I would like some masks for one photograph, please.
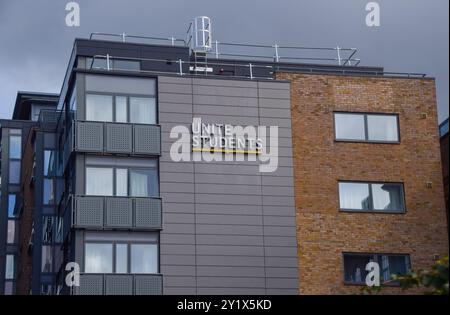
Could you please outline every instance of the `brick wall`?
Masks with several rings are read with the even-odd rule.
[[[22,177],[21,181],[23,184],[21,190],[23,201],[23,211],[20,217],[20,227],[19,242],[20,246],[18,256],[18,262],[17,267],[18,271],[17,286],[16,293],[19,295],[26,295],[30,293],[31,288],[32,266],[32,257],[29,252],[28,249],[29,242],[31,235],[33,219],[33,214],[35,203],[35,195],[34,186],[29,184],[32,173],[33,164],[34,144],[32,141],[32,136],[35,132],[35,128],[32,128],[27,136],[27,140],[25,144],[22,162]]]
[[[410,253],[412,269],[428,268],[434,263],[434,255],[448,254],[448,243],[436,108],[435,83],[433,79],[406,79],[279,73],[276,78],[291,80],[292,130],[293,134],[297,235],[299,258],[300,294],[341,294],[360,293],[361,287],[343,285],[343,252]],[[400,182],[404,183],[407,213],[403,214],[348,213],[339,211],[337,180],[350,180]],[[399,113],[401,144],[344,143],[334,141],[333,114],[334,110],[349,111]],[[400,288],[388,288],[383,293],[401,293]],[[432,182],[432,187],[427,189],[427,182]],[[422,113],[428,114],[424,119]]]

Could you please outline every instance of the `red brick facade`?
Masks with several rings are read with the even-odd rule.
[[[291,80],[291,95],[296,201],[300,294],[348,294],[361,292],[361,287],[344,285],[342,252],[399,253],[410,253],[412,269],[430,268],[437,255],[448,254],[448,239],[440,154],[436,106],[435,83],[433,79],[421,79],[365,77],[279,73],[277,79]],[[352,213],[339,211],[338,180],[347,180],[403,182],[405,191],[406,214]],[[399,117],[401,144],[383,144],[338,142],[334,140],[333,111],[397,113]],[[383,293],[403,293],[399,288],[388,288]]]

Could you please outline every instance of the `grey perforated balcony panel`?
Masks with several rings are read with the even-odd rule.
[[[135,295],[162,295],[163,291],[162,275],[135,275]]]
[[[132,227],[132,222],[133,218],[132,213],[132,198],[119,198],[106,198],[106,226],[111,227]]]
[[[105,294],[108,295],[132,295],[133,293],[133,275],[105,275]]]
[[[95,227],[99,227],[103,226],[104,210],[104,204],[103,197],[77,197],[75,201],[76,203],[76,226]]]
[[[157,229],[161,229],[162,225],[161,203],[161,199],[143,198],[136,198],[135,203],[135,226],[140,228]]]
[[[110,153],[132,153],[132,125],[126,124],[106,124],[106,151]]]
[[[160,147],[161,136],[160,135],[160,127],[153,125],[134,125],[134,152],[138,154],[145,154],[160,155],[161,148]]]
[[[83,274],[81,275],[80,276],[80,285],[79,287],[75,287],[74,293],[77,295],[103,295],[104,293],[103,280],[103,275],[99,275],[95,274],[96,275],[87,274]]]
[[[103,133],[103,124],[95,122],[77,122],[76,129],[77,149],[81,151],[92,151],[94,152],[99,151],[103,151],[104,144],[103,141],[104,136]]]

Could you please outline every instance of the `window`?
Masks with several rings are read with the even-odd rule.
[[[157,174],[156,170],[135,170],[131,169],[130,172],[130,187],[131,193],[130,191],[131,196],[136,197],[151,197],[158,196],[158,185]]]
[[[14,159],[20,159],[21,157],[21,136],[10,136],[9,158]]]
[[[131,244],[131,273],[157,273],[157,244]]]
[[[116,273],[128,273],[128,245],[126,244],[117,244],[116,247]]]
[[[53,235],[53,226],[54,218],[50,216],[45,216],[43,217],[42,242],[45,244],[50,244],[52,243]]]
[[[137,169],[98,167],[86,167],[86,195],[118,196],[147,197],[156,197],[159,195],[158,180],[158,172],[156,168],[143,168]]]
[[[5,275],[5,279],[6,279],[10,280],[15,278],[15,256],[10,254],[6,255],[6,264]]]
[[[107,95],[86,94],[86,120],[93,121],[113,121],[112,100],[112,96]]]
[[[17,244],[18,242],[18,221],[16,220],[8,220],[7,227],[7,244]]]
[[[85,245],[85,273],[142,273],[149,274],[158,272],[158,248],[157,244],[143,243],[108,243],[104,242],[100,243],[88,242]],[[113,265],[113,254],[115,262]]]
[[[113,244],[90,243],[86,243],[85,246],[85,273],[112,273],[113,268],[112,260]]]
[[[388,255],[382,254],[370,254],[348,253],[344,253],[343,257],[344,259],[344,277],[345,283],[352,284],[365,284],[365,279],[368,272],[365,268],[369,262],[377,262],[380,267],[380,282],[389,282],[394,274],[403,275],[408,273],[410,269],[410,262],[409,255],[401,254],[392,254]]]
[[[118,95],[88,94],[86,96],[86,120],[91,121],[122,122],[149,124],[156,124],[156,103],[154,97],[141,97]]]
[[[128,180],[128,170],[126,169],[116,169],[116,196],[128,196],[128,184],[127,186]]]
[[[335,114],[335,133],[336,139],[361,140],[365,140],[365,130],[364,115],[348,114]]]
[[[100,168],[86,167],[86,195],[94,195],[113,196],[113,169],[109,168]]]
[[[10,160],[9,163],[9,183],[12,184],[20,184],[20,161],[18,160]]]
[[[41,271],[44,273],[48,273],[53,271],[53,265],[52,263],[53,261],[52,246],[42,246],[42,260]]]
[[[15,217],[16,198],[16,195],[14,194],[9,194],[8,199],[8,217],[11,218]]]
[[[45,150],[44,153],[44,176],[54,176],[55,162],[55,151],[49,150]]]
[[[123,59],[109,58],[109,68],[115,70],[129,70],[140,71],[140,60],[131,60]],[[107,59],[103,57],[95,57],[95,59],[91,57],[86,58],[87,69],[108,69]]]
[[[154,98],[130,97],[130,123],[156,124],[156,119],[155,115],[156,113],[155,102]]]
[[[54,204],[54,183],[53,179],[51,179],[45,178],[43,181],[43,204],[46,205],[50,205]]]
[[[128,121],[127,116],[127,97],[123,96],[116,96],[115,101],[116,99],[115,110],[115,117],[116,117],[115,121],[118,122],[126,122]]]
[[[372,142],[399,142],[398,120],[398,116],[394,114],[376,114],[342,113],[334,113],[335,127],[335,136],[336,140],[361,141]]]
[[[339,196],[340,208],[341,210],[350,211],[355,210],[368,211],[399,212],[401,213],[405,211],[403,185],[399,183],[372,183],[350,182],[339,182]]]

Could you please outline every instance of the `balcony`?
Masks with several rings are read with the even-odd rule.
[[[71,196],[70,205],[72,208],[72,227],[76,228],[95,229],[122,229],[145,230],[162,230],[162,203],[160,198],[140,197],[123,197],[78,195],[76,196]]]
[[[72,294],[75,295],[162,295],[163,289],[163,276],[160,274],[84,274],[80,274],[80,287],[72,287]]]
[[[126,123],[86,121],[74,121],[71,130],[64,146],[65,161],[70,156],[71,152],[75,151],[79,152],[108,154],[145,155],[160,155],[161,151],[161,133],[159,125],[136,124]]]

